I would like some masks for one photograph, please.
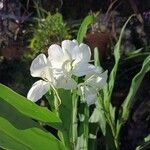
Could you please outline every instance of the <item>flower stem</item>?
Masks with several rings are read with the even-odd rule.
[[[88,150],[88,145],[89,131],[89,106],[88,108],[87,104],[85,104],[84,111],[85,118],[84,119],[84,131],[83,136],[85,139],[85,146],[84,144],[85,150]]]
[[[71,134],[72,138],[73,148],[74,150],[76,145],[77,139],[77,104],[78,98],[76,93],[74,90],[72,98],[72,128],[71,126],[72,130],[72,136]]]

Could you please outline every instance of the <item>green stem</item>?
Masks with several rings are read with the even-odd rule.
[[[115,138],[118,145],[118,150],[119,150],[119,146],[120,138],[120,131],[122,127],[123,123],[119,120],[117,120],[116,127],[116,138]]]
[[[63,143],[67,148],[69,150],[73,149],[71,147],[70,139],[67,131],[65,129],[61,132],[59,132],[60,138]],[[57,91],[55,89],[54,93],[55,91],[54,98],[54,104],[55,108],[55,112],[60,118],[59,107],[61,100],[59,96]]]
[[[119,150],[119,140],[117,139],[119,139],[117,135],[116,128],[112,121],[112,120],[110,113],[108,117],[110,117],[109,122],[109,124],[111,128],[114,142],[116,149],[117,150]]]
[[[88,148],[89,142],[89,108],[86,103],[81,103],[80,107],[79,108],[79,113],[81,116],[79,117],[80,121],[80,123],[78,127],[78,132],[79,134],[77,140],[76,149],[78,150],[82,149],[83,150],[88,150],[89,146]]]
[[[119,134],[116,126],[117,126],[113,120],[115,120],[111,117],[113,116],[109,113],[111,113],[108,106],[111,105],[110,100],[107,105],[107,107],[103,105],[105,104],[102,103],[102,107],[103,107],[105,111],[104,110],[105,118],[106,118],[111,130],[113,138],[114,144],[114,148],[115,146],[116,150],[119,150],[119,138],[118,134]]]
[[[63,140],[62,141],[67,148],[68,150],[72,150],[72,145],[71,147],[70,139],[68,134],[69,133],[64,131],[60,133],[62,133]]]
[[[72,135],[71,139],[72,137],[73,148],[74,150],[76,145],[77,139],[77,102],[78,98],[75,91],[73,92],[72,101],[72,128],[71,126],[72,132],[71,137]]]
[[[88,146],[89,132],[89,106],[88,108],[87,104],[85,104],[84,111],[85,118],[84,119],[84,126],[83,124],[84,128],[83,138],[85,138],[85,145],[84,146],[85,150],[88,150]]]

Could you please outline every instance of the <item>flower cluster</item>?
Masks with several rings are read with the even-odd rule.
[[[31,101],[35,102],[40,99],[43,95],[47,93],[50,88],[53,87],[56,89],[62,88],[66,90],[78,89],[77,93],[84,99],[85,99],[88,105],[95,103],[97,96],[98,91],[106,84],[107,76],[107,71],[103,72],[102,73],[102,69],[97,67],[92,64],[90,64],[91,58],[91,53],[90,49],[88,45],[81,43],[79,46],[76,40],[71,41],[69,40],[64,40],[61,44],[61,46],[54,44],[49,47],[48,52],[48,57],[47,57],[43,54],[38,55],[33,61],[30,68],[31,75],[34,77],[39,77],[43,79],[41,81],[41,79],[34,83],[30,90],[29,91],[27,96]],[[78,83],[75,81],[75,77],[82,77],[85,76],[85,79],[83,83]]]

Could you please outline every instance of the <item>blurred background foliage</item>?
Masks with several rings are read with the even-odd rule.
[[[69,35],[68,29],[66,25],[63,20],[62,15],[59,13],[55,13],[57,14],[51,15],[49,12],[44,18],[40,18],[42,19],[37,18],[37,26],[34,27],[34,31],[33,38],[29,46],[33,51],[34,54],[37,54],[42,52],[46,52],[50,45],[55,43],[59,43],[63,40],[66,39],[70,39],[71,37],[71,35]]]

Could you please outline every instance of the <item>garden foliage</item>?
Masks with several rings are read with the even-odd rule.
[[[46,15],[42,16],[45,18],[37,18],[37,26],[35,26],[34,30],[34,34],[29,46],[33,51],[34,55],[38,54],[42,52],[46,51],[47,48],[53,43],[60,42],[65,39],[69,39],[70,37],[67,26],[66,25],[63,20],[62,15],[59,13],[57,13],[53,15],[49,14],[51,13],[46,13]]]
[[[97,134],[100,130],[105,138],[106,142],[105,148],[111,150],[119,150],[120,146],[120,132],[123,126],[128,119],[133,105],[134,105],[134,97],[145,75],[150,69],[150,55],[145,59],[139,72],[132,80],[128,94],[118,111],[117,108],[113,106],[111,102],[112,94],[114,88],[115,80],[120,59],[120,53],[121,41],[125,28],[131,17],[130,17],[123,27],[118,41],[114,49],[114,54],[115,62],[114,66],[108,76],[107,82],[103,88],[97,92],[97,98],[94,106],[94,110],[86,103],[87,99],[82,99],[83,94],[78,94],[77,90],[73,89],[69,90],[62,89],[58,89],[53,87],[46,93],[46,98],[48,101],[50,110],[46,108],[37,105],[37,104],[30,101],[26,98],[20,95],[13,91],[9,88],[1,84],[0,85],[0,147],[4,149],[20,150],[21,149],[25,150],[34,149],[39,150],[43,149],[46,150],[50,149],[61,150],[75,150],[84,149],[95,150],[97,146]],[[47,33],[41,25],[40,28],[39,33],[36,34],[38,38],[33,39],[32,44],[36,50],[41,51],[45,45],[50,44],[49,42],[45,44],[49,38],[48,37],[52,33]],[[91,16],[87,16],[83,22],[79,31],[77,38],[78,43],[81,44],[86,33],[87,27],[89,25],[93,22]],[[58,131],[55,136],[44,128],[44,125],[50,126]],[[95,50],[94,66],[100,67],[97,48]],[[137,150],[141,149],[149,144],[150,144],[149,135],[145,140],[145,144],[138,147],[137,146]],[[73,77],[76,82],[80,82],[84,81],[84,77]],[[66,34],[61,34],[62,31],[59,31],[56,35],[60,38],[59,40],[63,39],[60,35],[64,35],[65,39]],[[38,47],[38,42],[40,36],[42,47]],[[45,32],[45,36],[41,36],[41,32]],[[55,31],[53,29],[49,28],[49,32]]]

